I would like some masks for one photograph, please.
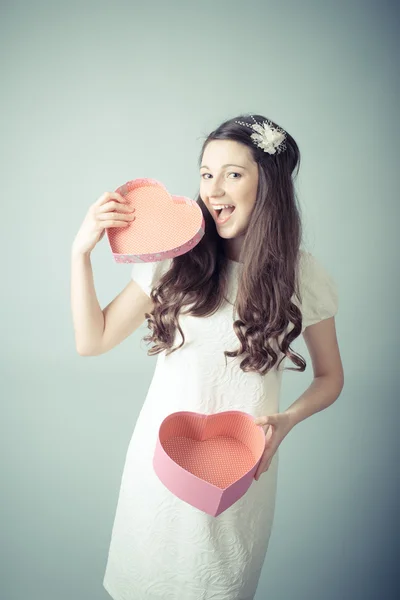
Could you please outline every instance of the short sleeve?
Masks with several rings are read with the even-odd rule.
[[[302,303],[301,307],[303,319],[302,332],[307,327],[320,321],[336,315],[338,310],[339,302],[336,282],[320,262],[310,252],[302,251],[299,262],[300,270],[300,290],[302,294]]]
[[[162,261],[152,262],[134,263],[131,273],[131,277],[142,289],[150,298],[151,289],[156,286],[160,278],[161,278],[171,265],[172,259],[167,259]]]

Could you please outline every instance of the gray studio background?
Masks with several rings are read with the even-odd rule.
[[[398,350],[398,180],[399,142],[398,11],[392,2],[283,1],[121,2],[1,2],[2,95],[1,128],[2,327],[1,362],[1,600],[109,600],[102,583],[125,453],[155,368],[156,357],[148,357],[142,338],[148,330],[145,325],[107,355],[83,358],[76,353],[70,307],[70,245],[90,205],[103,193],[139,176],[160,179],[172,193],[195,197],[200,182],[197,161],[203,137],[223,120],[244,112],[263,113],[291,132],[301,148],[302,163],[297,185],[304,218],[306,248],[316,255],[337,281],[340,297],[337,330],[345,372],[345,388],[335,405],[299,424],[282,443],[275,522],[256,600],[370,600],[395,598],[399,473],[396,446],[399,417]],[[91,256],[99,302],[103,308],[129,282],[131,266],[115,264],[104,237]],[[287,408],[312,382],[312,367],[303,339],[294,346],[309,362],[305,374],[285,372],[280,410]]]

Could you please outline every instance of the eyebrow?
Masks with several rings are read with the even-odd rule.
[[[238,167],[246,170],[246,168],[240,165],[234,164],[225,164],[221,167],[224,168],[230,166]],[[200,168],[200,169],[203,168],[209,169],[210,168],[205,165],[202,165]]]

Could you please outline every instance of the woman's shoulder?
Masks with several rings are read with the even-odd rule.
[[[337,285],[331,273],[320,260],[316,258],[314,254],[302,248],[299,255],[299,285],[301,297],[304,321],[303,328],[322,319],[333,316],[337,313],[339,301]]]
[[[308,282],[317,279],[329,277],[329,273],[323,263],[311,252],[303,248],[299,249],[298,265],[300,273],[300,279],[304,282]]]
[[[140,285],[147,295],[150,295],[152,288],[156,286],[161,277],[165,274],[170,267],[173,259],[170,258],[159,261],[151,262],[133,263],[131,270],[131,278]]]
[[[313,254],[309,251],[303,248],[300,248],[299,251],[298,259],[299,265],[301,268],[306,268],[308,263],[309,265],[315,258]]]

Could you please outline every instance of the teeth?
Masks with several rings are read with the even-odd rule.
[[[216,210],[218,210],[224,208],[233,207],[233,205],[215,205],[212,207]]]

